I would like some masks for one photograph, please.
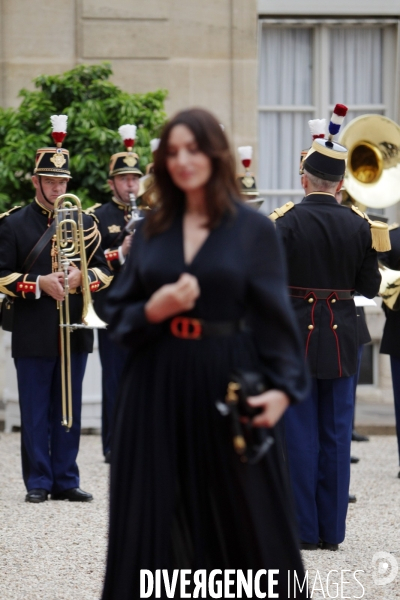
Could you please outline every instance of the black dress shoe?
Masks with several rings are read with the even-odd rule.
[[[319,546],[318,544],[308,543],[300,541],[300,549],[303,550],[318,550]]]
[[[369,441],[369,437],[358,433],[356,430],[353,430],[352,433],[352,441],[359,442]]]
[[[110,464],[111,462],[111,451],[108,451],[105,455],[105,460],[103,461],[107,464]]]
[[[93,500],[93,495],[84,491],[79,488],[70,488],[72,489],[65,490],[59,493],[50,495],[52,500],[66,500],[78,502],[88,502]]]
[[[349,494],[349,497],[348,502],[351,503],[355,503],[357,500],[356,496],[352,494]]]
[[[356,464],[358,463],[360,459],[358,457],[352,456],[351,455],[350,462],[352,464]]]
[[[26,495],[25,500],[27,502],[34,503],[38,503],[46,501],[48,497],[48,491],[44,489],[33,489],[28,491]]]
[[[320,545],[321,549],[325,550],[336,551],[339,549],[339,545],[337,544],[333,544],[326,542],[322,541]]]

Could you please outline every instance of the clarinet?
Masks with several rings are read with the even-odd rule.
[[[124,232],[130,234],[134,232],[137,226],[138,222],[144,218],[140,214],[139,210],[137,206],[135,194],[131,193],[129,195],[129,199],[131,207],[131,217],[129,221],[124,228]]]
[[[112,242],[112,246],[119,246],[123,241],[127,235],[131,235],[135,230],[137,226],[138,222],[144,218],[140,216],[140,212],[137,206],[135,194],[131,193],[130,192],[129,196],[131,208],[131,217],[129,221],[125,226],[123,230],[114,238]]]

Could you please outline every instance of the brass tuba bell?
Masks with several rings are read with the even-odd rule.
[[[347,167],[344,184],[346,191],[356,202],[370,208],[381,209],[392,205],[400,200],[400,127],[395,122],[388,118],[380,115],[367,114],[356,118],[349,123],[343,130],[339,140],[348,150]]]
[[[347,166],[344,184],[346,190],[351,198],[359,204],[372,209],[382,209],[397,203],[400,199],[400,127],[395,122],[388,118],[380,115],[363,115],[353,120],[344,128],[340,137],[340,143],[348,148]],[[379,269],[382,277],[379,294],[387,307],[392,310],[400,310],[400,272],[380,265]]]

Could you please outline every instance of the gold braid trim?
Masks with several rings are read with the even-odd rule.
[[[13,207],[9,210],[8,211],[1,214],[0,215],[0,219],[1,219],[10,215],[13,211],[18,210],[24,207],[20,206],[16,206],[14,207]]]
[[[104,285],[104,287],[108,287],[113,279],[113,275],[109,276],[105,275],[98,267],[94,267],[90,270],[93,271],[99,281],[100,280]]]
[[[83,211],[84,213],[93,217],[95,215],[91,214],[98,208],[102,206],[102,204],[100,203],[96,203]]]
[[[97,243],[90,256],[87,262],[88,266],[89,265],[96,251],[100,245],[101,241],[101,235],[98,229],[96,224],[94,224],[95,230],[96,228],[97,242]],[[92,240],[94,241],[89,243],[91,244],[85,245],[85,249],[88,249],[90,245],[96,241],[96,240]]]
[[[7,289],[6,285],[7,286],[15,281],[23,275],[24,274],[17,273],[13,273],[5,277],[1,278],[0,279],[0,292],[7,295],[14,297],[17,297],[17,294]]]
[[[93,219],[95,223],[99,224],[99,220],[97,216],[95,215],[94,211],[98,208],[102,206],[102,204],[98,203],[97,203],[82,212],[85,212],[83,213],[89,216]]]
[[[84,233],[88,232],[88,235],[84,236],[84,240],[90,240],[96,237],[97,233],[97,231],[94,227],[89,230],[85,230]],[[91,245],[92,242],[88,243],[90,244],[85,244],[86,248]]]

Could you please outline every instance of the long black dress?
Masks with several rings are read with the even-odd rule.
[[[124,374],[116,418],[111,470],[111,496],[109,549],[103,600],[131,600],[139,598],[139,570],[183,568],[200,569],[280,569],[280,598],[287,598],[287,571],[296,569],[300,580],[302,568],[284,467],[275,443],[265,459],[256,465],[242,464],[233,450],[231,432],[227,420],[216,410],[215,401],[224,397],[229,375],[235,368],[262,369],[273,387],[286,391],[294,403],[301,401],[307,392],[308,381],[303,360],[303,352],[286,291],[286,277],[281,248],[272,224],[267,218],[237,202],[235,216],[227,215],[209,235],[190,265],[184,264],[182,214],[178,214],[168,230],[147,240],[141,228],[136,232],[124,275],[109,295],[109,320],[115,339],[132,349]],[[169,333],[168,324],[148,324],[143,305],[162,284],[174,283],[184,271],[198,278],[201,294],[194,309],[187,315],[210,321],[234,321],[246,318],[253,332],[193,340],[178,339]]]

